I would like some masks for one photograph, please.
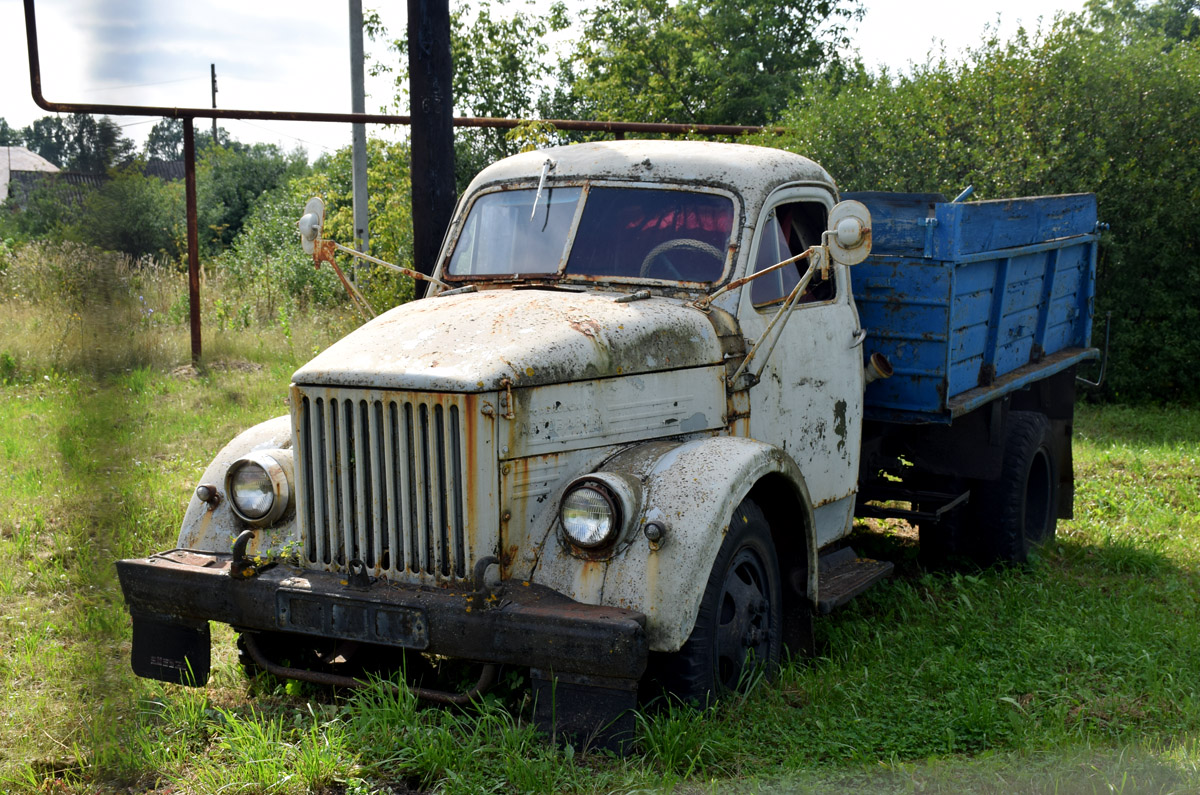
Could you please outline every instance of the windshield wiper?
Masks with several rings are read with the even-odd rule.
[[[543,190],[549,171],[553,170],[556,164],[554,160],[547,157],[543,164],[539,182],[532,209],[531,210],[530,223],[534,220],[538,204],[542,196]]]

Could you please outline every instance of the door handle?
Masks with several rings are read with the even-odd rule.
[[[867,330],[859,328],[854,333],[854,338],[851,345],[852,349],[860,346],[864,341],[867,335]]]

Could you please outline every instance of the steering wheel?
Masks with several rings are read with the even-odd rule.
[[[673,278],[684,282],[684,277],[665,254],[677,249],[701,252],[713,257],[719,263],[724,262],[724,256],[718,248],[700,240],[689,238],[679,238],[662,242],[649,251],[643,260],[639,269],[639,277],[644,278],[648,277],[656,259],[660,258],[667,268],[674,274]]]

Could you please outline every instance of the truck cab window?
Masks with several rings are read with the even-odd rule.
[[[800,253],[819,242],[821,231],[824,227],[825,211],[820,204],[799,202],[779,205],[767,213],[761,232],[761,237],[753,272],[760,271]],[[751,288],[752,305],[759,308],[775,305],[786,299],[807,267],[807,262],[803,260],[753,280]],[[836,297],[836,285],[832,270],[828,280],[822,279],[820,273],[815,274],[806,293],[800,299],[800,303],[824,302]]]

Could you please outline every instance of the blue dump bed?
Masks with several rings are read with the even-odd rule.
[[[1096,201],[1092,193],[961,203],[930,194],[859,193],[843,196],[863,202],[872,213],[873,249],[869,259],[851,268],[853,291],[866,337],[865,352],[886,354],[894,368],[894,376],[868,385],[865,398],[866,419],[908,423],[948,422],[1002,395],[1099,355],[1090,345],[1096,265]]]

